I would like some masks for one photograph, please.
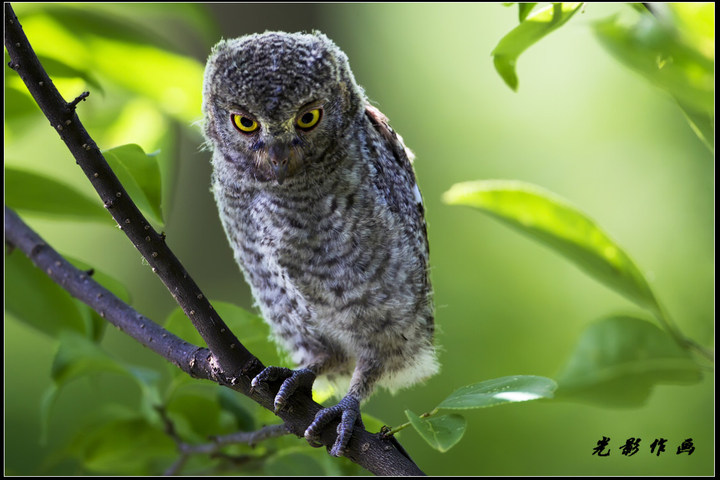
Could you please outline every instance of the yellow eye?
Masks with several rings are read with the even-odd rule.
[[[315,108],[304,113],[297,118],[296,123],[299,128],[305,130],[309,130],[316,126],[320,120],[322,115],[322,109],[318,108]]]
[[[255,131],[259,128],[258,122],[246,116],[237,114],[232,114],[232,120],[235,127],[243,133],[249,134]]]

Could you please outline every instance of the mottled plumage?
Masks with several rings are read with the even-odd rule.
[[[321,410],[305,435],[311,441],[333,418],[342,417],[342,425],[332,453],[339,456],[349,440],[354,422],[360,422],[358,406],[378,384],[393,390],[424,380],[438,370],[433,343],[434,321],[428,269],[428,248],[423,206],[407,150],[379,111],[371,106],[353,76],[344,53],[322,33],[296,34],[269,32],[219,42],[209,57],[205,73],[203,111],[205,116],[204,133],[213,154],[213,190],[227,237],[265,320],[271,325],[274,336],[300,369],[294,372],[271,367],[258,376],[253,383],[288,377],[275,400],[279,409],[298,386],[311,384],[317,374],[333,380],[350,379],[347,395],[336,407]]]

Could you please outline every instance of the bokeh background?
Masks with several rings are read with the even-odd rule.
[[[186,54],[202,65],[214,40],[267,30],[322,30],[347,53],[357,80],[416,154],[415,169],[426,203],[442,373],[425,384],[397,394],[378,392],[363,409],[391,426],[405,422],[404,409],[424,413],[461,385],[514,374],[556,376],[585,328],[593,321],[614,313],[642,313],[630,302],[597,283],[555,253],[474,210],[443,205],[440,195],[456,182],[490,178],[517,179],[538,184],[564,197],[592,217],[633,257],[684,334],[708,347],[714,347],[714,157],[692,132],[675,101],[617,62],[593,37],[591,23],[614,14],[634,15],[625,4],[589,4],[583,13],[524,53],[518,61],[519,92],[511,92],[494,70],[490,53],[501,37],[517,24],[517,9],[495,4],[215,4],[202,7],[217,27],[216,39],[187,39]],[[658,386],[642,408],[616,409],[553,400],[467,411],[468,428],[462,441],[445,454],[432,450],[409,428],[398,438],[423,470],[431,475],[706,475],[714,474],[714,372],[708,371],[702,382],[689,386]],[[47,456],[75,426],[78,416],[108,399],[135,405],[138,393],[121,380],[100,378],[72,384],[61,394],[43,441],[38,410],[57,344],[6,314],[5,331],[5,456],[6,474],[68,473],[63,462]],[[166,152],[177,154],[176,183],[166,206],[166,240],[208,296],[252,309],[252,300],[226,243],[209,189],[210,154],[200,148],[199,128],[187,122]],[[82,251],[84,261],[125,281],[135,308],[160,322],[175,308],[171,298],[122,233],[106,226],[28,216],[27,222],[60,251]],[[141,105],[127,111],[107,94],[93,94],[77,111],[102,149],[133,141],[149,152],[159,148],[150,135],[153,114]],[[40,118],[5,142],[6,163],[51,173],[80,186],[86,182],[54,132]],[[113,328],[102,343],[119,356],[162,369],[163,362]],[[619,448],[629,437],[642,438],[641,451],[632,457],[621,456]],[[31,22],[24,29],[35,46],[51,28]],[[611,437],[611,455],[602,459],[590,454],[602,436]],[[648,450],[653,438],[668,438],[668,451],[658,458]],[[123,114],[126,130],[109,132],[103,120]],[[691,456],[675,454],[674,448],[689,437],[697,448]],[[68,82],[64,95],[70,99],[82,91]],[[123,5],[130,15],[139,6]],[[95,126],[84,119],[101,118]],[[21,4],[15,10],[23,21]],[[155,8],[176,8],[170,3]]]

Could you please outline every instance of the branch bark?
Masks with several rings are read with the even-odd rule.
[[[164,239],[143,216],[107,163],[101,152],[80,121],[75,110],[78,102],[85,99],[87,92],[69,103],[63,99],[37,58],[10,4],[5,3],[5,44],[11,59],[9,66],[19,74],[38,105],[68,148],[104,203],[105,207],[120,227],[168,289],[200,334],[224,371],[242,373],[252,376],[262,370],[263,366],[250,352],[246,350],[213,309],[208,300],[167,245]]]
[[[66,145],[100,196],[110,214],[168,289],[208,345],[209,350],[185,342],[134,310],[83,272],[72,266],[26,225],[11,209],[5,208],[6,240],[23,252],[58,284],[136,340],[173,363],[192,376],[211,380],[240,392],[272,411],[274,397],[280,382],[273,383],[266,390],[250,390],[250,380],[265,367],[242,345],[211,306],[208,300],[160,235],[143,216],[110,168],[99,149],[80,121],[75,111],[77,104],[88,96],[87,91],[68,104],[60,95],[36,56],[10,4],[5,3],[5,44],[11,60],[9,66],[19,74],[38,105]],[[371,472],[380,475],[424,475],[394,438],[355,428],[346,456]],[[292,434],[301,436],[321,406],[299,391],[291,398],[288,407],[277,413]],[[330,425],[323,434],[320,442],[327,447],[332,446],[336,438],[335,425]]]

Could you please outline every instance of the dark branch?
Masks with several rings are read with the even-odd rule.
[[[165,285],[201,335],[223,369],[227,372],[245,373],[251,377],[262,369],[262,365],[244,347],[227,327],[160,235],[142,215],[111,169],[100,151],[80,121],[75,111],[75,105],[86,96],[81,94],[74,102],[68,103],[63,99],[37,58],[14,13],[10,4],[5,4],[5,44],[11,59],[10,65],[20,76],[40,108],[60,136],[99,195],[108,211]]]
[[[205,296],[166,244],[164,236],[156,232],[140,212],[108,165],[100,151],[81,123],[75,111],[77,104],[88,96],[85,92],[69,103],[62,98],[37,58],[10,4],[5,3],[5,44],[11,60],[10,67],[17,71],[43,112],[73,155],[117,223],[160,278],[208,345],[210,350],[187,344],[131,308],[82,272],[70,265],[6,207],[6,239],[26,254],[39,268],[47,273],[60,285],[141,343],[169,360],[194,377],[210,379],[240,392],[272,411],[274,396],[280,384],[272,384],[270,390],[250,391],[250,381],[264,366],[241,344],[214,310]],[[419,475],[423,474],[404,452],[395,439],[356,428],[345,456],[375,474],[388,475]],[[285,409],[275,414],[284,421],[288,431],[301,437],[321,406],[313,401],[309,395],[295,394]],[[337,435],[331,425],[323,434],[321,441],[325,446],[332,446]]]
[[[268,410],[273,411],[274,394],[279,387],[279,381],[271,390],[261,389],[250,390],[249,383],[227,375],[216,365],[208,349],[187,343],[136,311],[90,277],[87,272],[77,269],[60,255],[6,206],[5,211],[5,241],[13,248],[21,251],[41,270],[72,295],[87,304],[108,321],[142,344],[165,358],[193,377],[210,380],[233,389],[247,396]],[[423,475],[393,437],[388,437],[380,433],[374,435],[356,427],[346,456],[371,472],[381,475]],[[288,407],[275,414],[285,422],[284,429],[300,437],[322,407],[312,400],[309,395],[296,394],[290,399]],[[322,444],[332,446],[336,438],[335,429],[330,427],[322,434]]]
[[[76,268],[58,253],[18,217],[14,211],[5,206],[5,241],[15,249],[20,250],[41,270],[74,297],[88,305],[107,321],[146,347],[154,351],[192,376],[200,378],[210,378],[212,371],[209,360],[210,350],[187,343],[135,310],[94,280],[87,272]]]

